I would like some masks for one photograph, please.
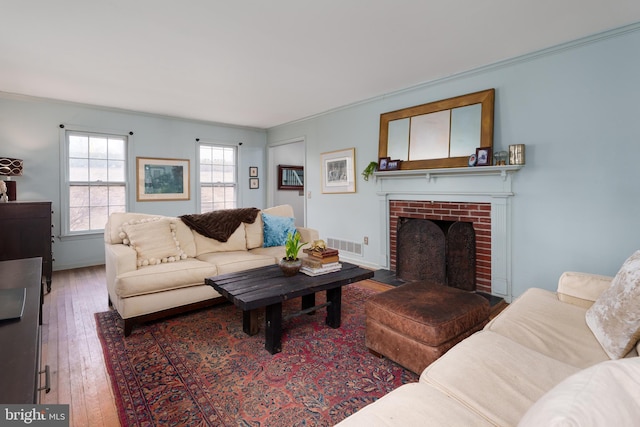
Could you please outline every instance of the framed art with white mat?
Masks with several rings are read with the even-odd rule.
[[[322,193],[356,193],[355,174],[355,148],[349,149],[334,151],[321,154],[322,189]]]

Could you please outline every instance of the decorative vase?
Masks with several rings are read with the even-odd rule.
[[[284,276],[288,277],[296,275],[300,269],[302,265],[302,260],[298,258],[299,259],[293,260],[289,260],[285,258],[282,258],[279,263],[279,265],[284,274]]]

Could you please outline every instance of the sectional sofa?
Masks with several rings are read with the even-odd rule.
[[[318,232],[312,229],[294,226],[293,209],[288,205],[282,205],[260,211],[256,209],[253,223],[243,222],[223,241],[208,237],[187,226],[182,219],[141,213],[115,213],[110,215],[104,231],[105,249],[106,279],[110,305],[116,309],[124,321],[124,333],[127,337],[135,324],[190,310],[224,302],[224,298],[203,281],[207,277],[275,264],[284,256],[285,251],[281,241],[288,231],[296,230],[301,234],[303,242],[311,242],[318,239]]]
[[[362,426],[630,426],[640,424],[640,359],[638,355],[640,332],[640,250],[628,259],[614,278],[581,273],[567,272],[560,277],[556,292],[533,288],[528,290],[480,331],[460,342],[423,371],[418,382],[404,385],[340,422],[339,427]]]

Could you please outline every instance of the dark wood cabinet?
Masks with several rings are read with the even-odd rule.
[[[38,403],[39,389],[48,390],[48,367],[43,371],[47,373],[46,384],[40,389],[40,366],[41,332],[40,319],[42,276],[41,267],[43,262],[38,258],[25,259],[0,262],[0,289],[26,289],[22,316],[18,318],[0,320],[0,366],[2,370],[0,377],[0,401],[4,404],[24,404]]]
[[[42,257],[42,273],[45,277],[48,293],[51,289],[52,275],[52,203],[48,201],[29,202],[25,201],[12,201],[0,204],[0,261],[37,257]]]

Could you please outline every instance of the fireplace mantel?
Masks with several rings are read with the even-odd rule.
[[[389,268],[390,228],[389,201],[393,200],[474,203],[491,203],[491,293],[511,302],[511,200],[515,194],[513,190],[514,174],[521,169],[523,165],[510,165],[508,166],[494,166],[417,170],[380,171],[375,173],[381,218],[385,224],[381,232],[381,242],[386,242],[380,257],[381,265]]]
[[[376,180],[382,179],[407,178],[420,178],[424,177],[427,181],[443,176],[500,176],[503,181],[506,181],[509,174],[516,172],[521,169],[524,165],[509,165],[507,166],[480,166],[472,167],[450,168],[425,169],[417,170],[404,170],[378,171],[373,174]]]

